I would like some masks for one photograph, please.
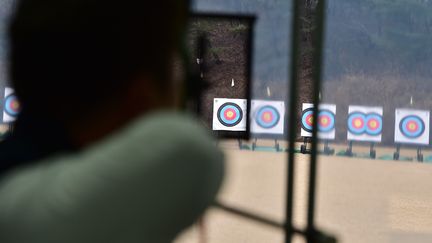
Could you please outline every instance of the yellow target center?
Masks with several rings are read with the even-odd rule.
[[[12,105],[12,109],[17,110],[21,107],[20,106],[19,102],[15,101],[16,102],[12,102],[11,107]]]
[[[410,130],[416,130],[417,128],[416,124],[412,123],[411,122],[408,126]]]
[[[354,125],[357,127],[361,127],[362,125],[362,121],[360,120],[355,120]]]
[[[372,128],[376,128],[377,126],[377,122],[376,121],[372,121],[371,120],[370,125]]]
[[[323,125],[327,125],[329,122],[328,118],[323,118],[322,117],[321,122]]]
[[[313,117],[309,117],[308,121],[311,125],[313,122]]]
[[[232,118],[234,116],[234,112],[230,111],[227,112],[227,117],[230,118]]]
[[[263,118],[264,118],[265,121],[270,121],[272,117],[271,116],[269,113],[265,113]]]

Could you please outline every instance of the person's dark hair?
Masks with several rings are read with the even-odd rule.
[[[188,11],[188,0],[164,0],[156,1],[134,0],[21,0],[16,11],[9,29],[11,49],[10,53],[12,82],[24,108],[45,115],[52,114],[73,117],[83,112],[91,111],[89,107],[118,95],[125,83],[143,73],[150,76],[163,87],[170,78],[170,56],[180,42],[181,35],[185,27]]]

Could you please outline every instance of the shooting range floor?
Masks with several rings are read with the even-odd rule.
[[[361,159],[332,156],[320,156],[318,174],[317,224],[319,228],[337,236],[339,242],[350,243],[384,243],[391,242],[402,243],[432,242],[432,164]],[[284,218],[286,159],[287,153],[240,151],[233,140],[221,143],[227,157],[227,171],[224,186],[220,195],[220,200],[227,204],[260,214],[282,222]],[[210,209],[205,218],[207,243],[283,243],[283,231],[225,213],[217,209]],[[308,155],[297,154],[297,160],[295,222],[300,227],[305,224],[307,175],[308,171]],[[176,243],[199,243],[198,227],[193,227],[180,236]],[[377,148],[377,155],[393,154],[393,149]],[[416,150],[402,150],[405,155],[415,155]],[[425,150],[425,156],[430,156],[432,152]],[[346,147],[336,147],[336,152]],[[366,152],[369,148],[359,148]],[[300,238],[294,242],[303,242]]]

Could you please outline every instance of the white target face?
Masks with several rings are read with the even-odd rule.
[[[20,103],[19,102],[12,88],[5,88],[5,93],[3,104],[3,122],[7,123],[14,122],[18,116],[21,109]]]
[[[218,131],[246,131],[247,103],[247,99],[235,99],[215,98],[213,108],[213,130]]]
[[[383,122],[383,107],[351,106],[349,106],[349,109],[347,121],[347,139],[350,141],[378,142],[382,142]]]
[[[285,105],[283,101],[276,101],[256,100],[252,100],[251,103],[251,133],[258,134],[284,135],[285,109]]]
[[[395,114],[395,143],[411,144],[422,145],[429,145],[430,118],[430,112],[422,110],[400,109],[396,109]]]
[[[332,104],[320,104],[319,108],[318,123],[318,138],[325,140],[334,140],[336,135],[336,105]],[[307,103],[302,104],[302,110],[303,110],[301,118],[301,137],[312,137],[313,115],[313,104]]]

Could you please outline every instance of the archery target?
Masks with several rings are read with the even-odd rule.
[[[363,113],[358,112],[354,112],[354,113],[349,114],[348,119],[348,131],[353,134],[357,135],[361,135],[365,133],[366,129],[366,115]]]
[[[19,114],[21,107],[17,97],[14,93],[14,90],[11,88],[5,88],[5,94],[3,110],[3,122],[9,123],[9,122],[14,122]]]
[[[331,140],[335,139],[335,135],[336,105],[328,104],[321,104],[319,109],[318,122],[318,139],[324,139]],[[301,137],[312,137],[313,121],[313,104],[307,103],[303,103],[303,110],[301,120]]]
[[[313,125],[313,108],[311,107],[304,109],[302,115],[301,121],[302,131],[304,131],[307,133],[312,133]]]
[[[324,110],[320,109],[318,119],[318,128],[319,132],[324,133],[330,132],[335,129],[335,115],[332,111],[328,110]]]
[[[284,135],[285,105],[284,101],[277,101],[255,100],[251,100],[251,132],[257,134],[267,134]]]
[[[383,107],[353,106],[349,106],[347,125],[348,130],[347,135],[347,139],[350,141],[378,142],[381,142],[382,138],[383,126]]]
[[[410,138],[417,138],[421,136],[424,132],[425,128],[425,124],[421,118],[415,115],[404,117],[400,123],[400,128],[399,128],[404,136]]]
[[[395,143],[403,143],[423,145],[429,145],[429,132],[430,128],[429,124],[430,120],[430,112],[428,111],[415,110],[405,109],[396,109],[395,130]]]
[[[280,114],[277,109],[271,106],[264,106],[259,109],[256,114],[255,118],[256,122],[259,126],[263,128],[268,129],[272,128],[276,126],[280,120]]]
[[[220,123],[227,127],[233,127],[239,124],[243,118],[243,113],[241,109],[237,104],[233,103],[225,103],[219,108],[218,113],[218,119]]]
[[[371,113],[367,115],[366,124],[366,134],[370,135],[371,136],[377,136],[381,134],[382,134],[383,128],[383,116],[380,114],[375,113]]]
[[[245,99],[230,99],[214,98],[213,115],[213,130],[220,131],[246,131],[246,121],[245,116],[246,118],[247,100]]]

